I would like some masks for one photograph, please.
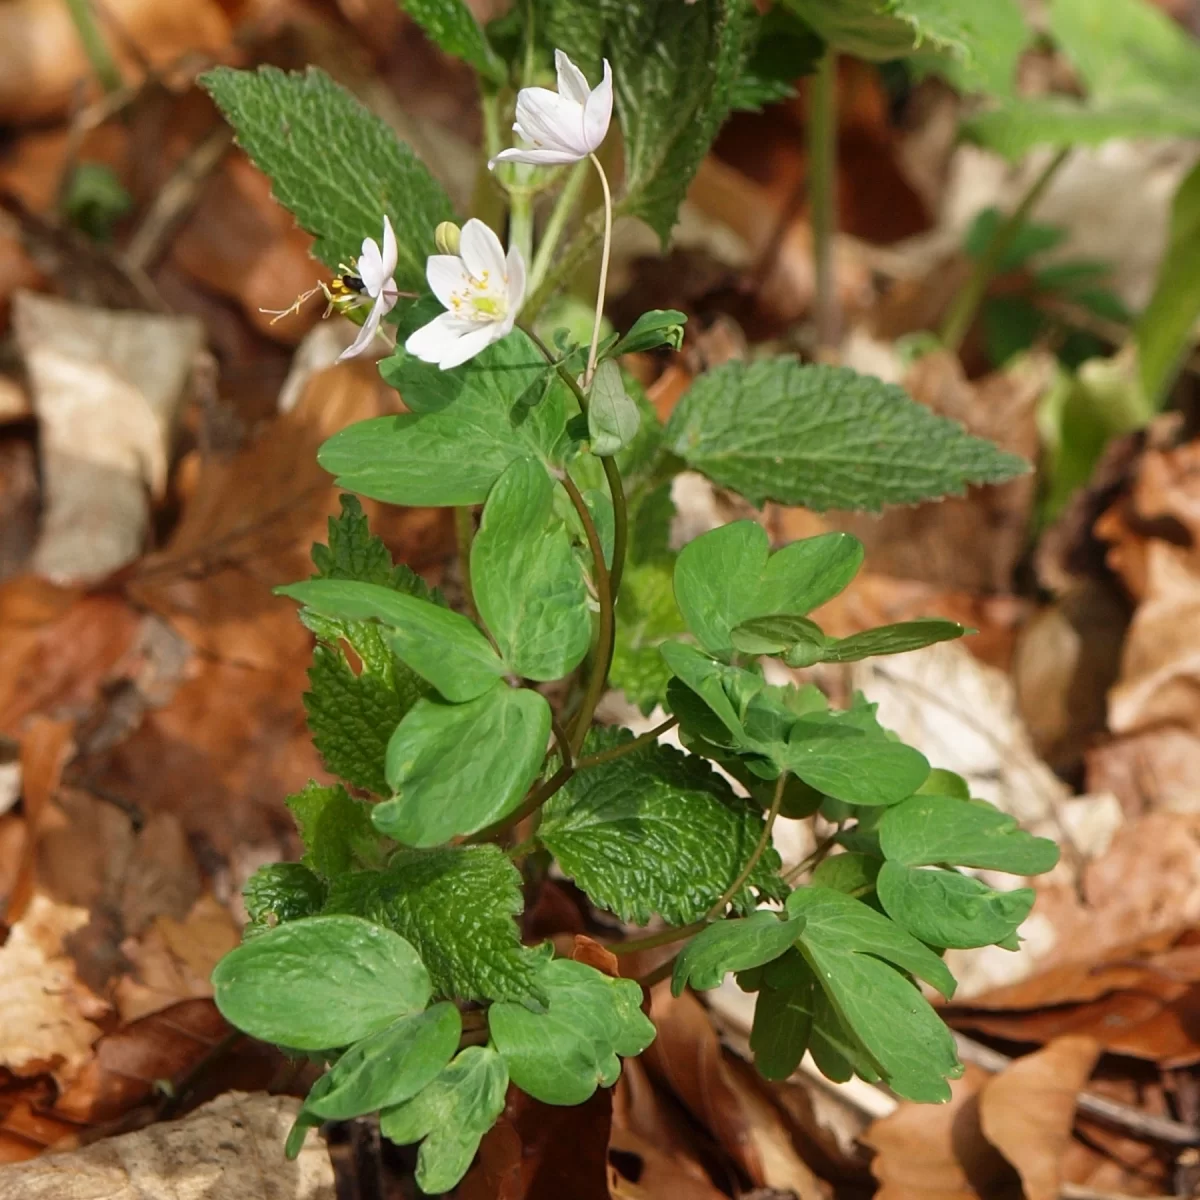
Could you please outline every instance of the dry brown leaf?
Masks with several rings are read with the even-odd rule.
[[[1027,1200],[1058,1200],[1063,1179],[1062,1160],[1071,1139],[1077,1096],[1090,1077],[1100,1053],[1100,1044],[1087,1037],[1062,1037],[1040,1051],[1017,1060],[985,1086],[980,1097],[979,1115],[984,1135],[1019,1172]]]
[[[282,1146],[301,1103],[290,1097],[232,1093],[219,1097],[182,1120],[160,1124],[66,1154],[54,1155],[6,1168],[0,1194],[23,1200],[133,1200],[152,1195],[190,1200],[337,1200],[333,1170],[327,1149],[315,1130],[311,1130],[296,1161],[285,1159]]]
[[[570,956],[575,961],[582,962],[614,978],[619,978],[621,974],[619,960],[615,954],[601,943],[585,935],[576,934]]]

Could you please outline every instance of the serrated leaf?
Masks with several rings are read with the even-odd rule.
[[[481,1140],[504,1110],[509,1075],[500,1055],[492,1047],[469,1046],[462,1050],[434,1081],[411,1100],[380,1113],[380,1129],[383,1136],[402,1146],[422,1141],[417,1158],[416,1180],[420,1190],[429,1196],[451,1191],[468,1171]]]
[[[939,1102],[951,1098],[947,1079],[960,1077],[963,1070],[956,1054],[952,1035],[918,990],[900,971],[909,971],[933,985],[948,998],[954,993],[954,979],[939,957],[898,926],[860,901],[828,889],[809,887],[793,892],[786,903],[789,915],[808,919],[797,943],[831,1005],[895,1092],[912,1100]]]
[[[709,926],[691,939],[677,958],[672,976],[672,993],[678,997],[688,985],[697,990],[708,990],[718,987],[728,973],[765,965],[785,953],[794,942],[803,926],[804,918],[782,919],[773,912],[759,911],[744,919],[723,920]]]
[[[319,916],[293,921],[262,934],[225,955],[211,975],[217,1007],[229,1022],[255,1038],[301,1050],[324,1050],[352,1044],[389,1025],[396,1017],[424,1009],[432,993],[429,976],[412,945],[392,931],[352,916]]]
[[[405,845],[430,848],[455,836],[473,833],[505,817],[516,808],[541,769],[551,731],[551,712],[548,702],[538,692],[500,684],[472,701],[456,705],[422,699],[399,724],[388,746],[386,769],[388,782],[398,795],[374,807],[372,818],[377,829]]]
[[[250,921],[245,936],[265,930],[288,921],[316,915],[325,903],[327,888],[325,882],[306,866],[300,863],[271,863],[260,867],[244,885],[242,895]]]
[[[468,618],[434,604],[375,584],[329,579],[315,579],[281,587],[275,590],[329,617],[350,621],[375,620],[382,622],[381,635],[395,653],[448,699],[456,702],[469,701],[491,689],[507,670],[483,634]]]
[[[441,49],[471,65],[479,74],[495,84],[502,85],[507,81],[507,71],[503,62],[493,49],[470,8],[461,0],[401,0],[403,8]]]
[[[639,429],[641,417],[637,404],[625,392],[620,369],[613,359],[607,359],[598,365],[589,393],[588,430],[592,453],[597,456],[610,456],[630,445],[636,437]]]
[[[796,81],[815,72],[825,49],[824,43],[811,27],[780,5],[775,5],[751,23],[753,41],[746,62],[735,83],[731,107],[736,111],[758,111],[764,106],[792,98],[796,93]]]
[[[658,650],[664,642],[685,632],[685,627],[675,599],[672,584],[672,567],[669,561],[627,565],[618,601],[614,653],[609,675],[610,686],[624,691],[628,700],[646,714],[665,701],[671,670]]]
[[[827,636],[815,623],[802,617],[783,615],[771,615],[745,621],[733,629],[731,637],[734,648],[742,653],[757,655],[779,655],[790,667],[806,667],[822,662],[842,663],[860,661],[869,657],[911,652],[939,642],[963,636],[972,631],[954,622],[936,618],[923,619],[883,626],[839,639]]]
[[[349,913],[391,928],[413,944],[429,971],[435,995],[471,1001],[496,1000],[524,1000],[534,994],[534,977],[540,964],[536,953],[522,946],[515,918],[524,910],[521,875],[502,851],[492,844],[423,850],[400,849],[383,871],[356,872],[334,882],[326,906],[327,913]]]
[[[312,781],[300,792],[288,797],[287,804],[295,819],[306,851],[303,861],[306,866],[328,881],[359,867],[379,865],[382,860],[380,840],[371,823],[370,805],[352,798],[341,785],[325,787]]]
[[[718,657],[727,657],[735,651],[731,636],[734,628],[756,618],[781,613],[804,615],[841,592],[852,580],[862,562],[863,546],[852,534],[831,533],[794,541],[771,555],[768,533],[757,522],[742,520],[714,529],[690,541],[680,552],[675,566],[674,583],[676,598],[687,625],[704,648]]]
[[[329,1083],[320,1096],[308,1098],[304,1107],[325,1120],[349,1120],[410,1099],[435,1080],[455,1053],[461,1033],[461,1017],[454,1004],[442,1002],[425,1011],[403,1016],[384,1029],[357,1042],[342,1055],[329,1073]]]
[[[968,484],[997,483],[1029,471],[1027,462],[965,432],[961,426],[915,403],[900,388],[844,368],[802,364],[787,356],[725,365],[700,376],[676,407],[666,428],[666,445],[692,467],[758,505],[768,500],[817,509],[843,508],[877,511],[885,504],[911,504],[941,496],[961,494]]]
[[[384,379],[400,392],[410,413],[361,421],[337,433],[320,448],[318,461],[342,486],[375,499],[406,506],[445,506],[483,503],[496,480],[515,458],[535,457],[549,468],[560,466],[569,444],[564,434],[568,414],[576,411],[573,397],[524,332],[517,329],[454,371],[443,371],[399,351],[379,366]]]
[[[600,76],[604,36],[610,14],[605,6],[593,0],[535,0],[535,30],[548,50],[562,49],[590,80]]]
[[[433,232],[438,224],[455,216],[449,198],[408,146],[397,139],[392,129],[319,69],[289,74],[268,65],[249,72],[218,66],[200,79],[235,130],[239,144],[271,179],[275,196],[316,239],[312,252],[333,270],[356,259],[364,238],[381,239],[384,214],[391,218],[398,245],[397,285],[403,290],[423,290],[427,255],[433,252]]]
[[[878,827],[884,857],[907,866],[946,864],[1009,872],[1020,875],[1035,875],[1051,870],[1060,858],[1057,845],[1050,839],[1035,837],[1021,829],[1015,818],[982,801],[965,801],[946,796],[917,795],[888,811]]]
[[[611,1087],[620,1075],[620,1057],[639,1055],[655,1037],[654,1025],[641,1011],[642,988],[632,980],[614,979],[585,964],[565,959],[546,961],[538,981],[550,998],[546,1012],[537,1014],[525,1007],[507,1002],[492,1005],[487,1016],[493,1043],[505,1062],[512,1082],[533,1098],[551,1105],[577,1105],[589,1098],[598,1086]]]
[[[1034,890],[1026,888],[1003,892],[989,888],[979,880],[943,869],[916,869],[890,861],[883,864],[875,884],[879,900],[887,914],[900,926],[927,944],[947,948],[975,948],[1002,942],[1013,934],[1030,913],[1035,899]]]
[[[556,485],[540,462],[524,457],[513,462],[494,485],[484,509],[481,524],[471,548],[470,567],[473,593],[480,613],[511,670],[519,676],[539,681],[558,680],[571,672],[586,655],[593,631],[586,584],[566,529],[552,510]]]
[[[736,79],[742,65],[748,34],[747,6],[739,0],[700,0],[685,6],[674,0],[642,0],[637,4],[601,0],[608,19],[607,50],[613,65],[616,105],[624,138],[626,195],[621,210],[644,219],[666,245],[687,189],[732,105]]]
[[[702,761],[654,743],[610,762],[581,770],[544,806],[538,836],[563,869],[594,902],[628,921],[644,925],[655,912],[672,924],[685,924],[701,918],[735,879],[756,846],[764,824],[760,810],[738,796]],[[736,911],[753,910],[755,891],[764,899],[779,899],[787,891],[778,876],[779,858],[769,847],[733,904]],[[627,730],[596,729],[589,736],[585,753],[603,752],[633,740]]]

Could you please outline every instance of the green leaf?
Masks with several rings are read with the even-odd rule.
[[[860,898],[875,889],[877,877],[883,864],[881,859],[862,853],[848,852],[832,856],[821,862],[812,873],[811,882],[814,886],[827,888]]]
[[[104,243],[111,242],[115,225],[134,208],[133,199],[111,167],[97,161],[81,160],[68,172],[60,207],[69,224],[93,240]]]
[[[316,239],[312,252],[333,270],[357,258],[363,238],[381,239],[385,213],[392,221],[398,245],[397,285],[403,290],[423,290],[427,255],[433,252],[433,232],[438,224],[455,216],[449,198],[408,146],[398,140],[391,128],[318,69],[289,74],[267,65],[250,72],[217,67],[200,79],[236,132],[238,142],[259,168],[271,178],[274,195]]]
[[[1051,870],[1060,858],[1057,845],[1050,839],[1035,837],[1020,828],[1015,818],[982,801],[964,801],[946,796],[918,795],[888,811],[878,827],[884,857],[907,866],[946,864],[1003,871],[1021,875],[1035,875]]]
[[[656,706],[664,703],[671,672],[659,649],[664,642],[686,631],[673,591],[671,562],[654,562],[626,566],[618,602],[614,654],[609,676],[611,686],[623,691],[630,702],[647,714]]]
[[[951,1098],[946,1080],[962,1075],[952,1035],[915,986],[898,971],[908,971],[939,989],[948,999],[954,992],[954,979],[938,956],[887,918],[857,900],[833,890],[811,887],[793,891],[786,904],[789,915],[807,917],[797,944],[835,1011],[878,1068],[885,1081],[899,1094],[912,1100],[940,1102]]]
[[[739,492],[757,506],[768,500],[817,509],[843,508],[876,511],[885,504],[909,504],[941,496],[961,494],[968,484],[996,483],[1027,472],[1027,462],[967,433],[958,425],[913,402],[900,388],[844,368],[801,364],[789,356],[726,364],[699,377],[675,409],[664,433],[668,448],[717,483]]]
[[[645,924],[655,912],[672,924],[685,924],[701,918],[737,876],[757,844],[763,825],[762,813],[732,792],[728,785],[701,760],[657,744],[649,744],[618,759],[579,771],[545,806],[537,837],[554,855],[563,871],[598,905],[633,923]],[[778,876],[780,863],[774,848],[768,848],[733,905],[740,912],[754,909],[754,891],[763,899],[780,899],[787,891]],[[598,753],[632,741],[628,730],[596,729],[589,736],[585,753]]]
[[[682,348],[687,314],[677,310],[651,310],[639,316],[627,334],[618,341],[611,352],[614,358],[627,354],[645,352],[667,345],[676,352]]]
[[[944,619],[930,618],[879,627],[840,639],[826,636],[816,624],[804,618],[784,615],[759,617],[742,623],[733,630],[731,635],[734,648],[742,653],[780,655],[789,667],[803,667],[822,662],[852,662],[875,656],[906,653],[943,641],[960,637],[971,631],[956,623]]]
[[[354,799],[339,785],[324,787],[312,781],[300,792],[288,797],[287,804],[295,819],[306,850],[303,863],[328,881],[362,866],[378,866],[382,860],[380,840],[371,823],[371,805]]]
[[[400,0],[404,9],[442,50],[468,63],[479,74],[494,84],[503,85],[508,79],[505,65],[492,48],[470,8],[461,0]]]
[[[250,921],[245,936],[274,927],[285,922],[315,915],[321,910],[326,898],[326,883],[305,865],[298,863],[272,863],[260,867],[244,885],[242,894]]]
[[[323,1050],[348,1045],[382,1029],[399,1016],[424,1009],[431,995],[430,977],[410,943],[389,930],[350,916],[318,916],[290,922],[260,935],[224,956],[211,975],[217,1007],[228,1021],[251,1036],[299,1050]]]
[[[804,924],[804,918],[781,919],[774,912],[761,911],[739,920],[724,920],[709,926],[691,939],[677,958],[672,976],[672,993],[678,997],[688,985],[697,990],[707,990],[719,987],[727,973],[761,966],[781,956],[795,941]]]
[[[805,984],[788,988],[764,987],[759,991],[750,1038],[750,1045],[758,1071],[766,1080],[785,1081],[797,1069],[809,1045],[812,1031],[815,982],[810,970]]]
[[[593,0],[534,0],[535,8],[534,23],[536,32],[548,50],[562,49],[591,81],[600,78],[604,36],[610,14],[605,6]]]
[[[465,617],[427,601],[375,584],[336,580],[316,579],[276,588],[277,593],[289,597],[329,617],[352,621],[377,620],[383,623],[382,636],[396,654],[452,702],[472,700],[494,687],[507,670],[481,631]]]
[[[381,1112],[380,1129],[383,1135],[400,1146],[423,1141],[417,1158],[416,1181],[423,1194],[434,1195],[451,1191],[468,1171],[481,1140],[503,1112],[509,1076],[502,1057],[491,1047],[469,1046],[462,1050],[431,1084],[407,1102]]]
[[[521,874],[502,851],[492,844],[421,850],[400,849],[383,871],[357,872],[334,882],[325,908],[328,913],[351,913],[392,929],[413,944],[428,969],[435,995],[465,1000],[525,1000],[534,994],[534,978],[540,963],[535,952],[522,946],[515,919],[524,909]]]
[[[1026,888],[1005,892],[993,890],[978,880],[949,870],[912,868],[890,861],[884,863],[879,873],[876,886],[880,904],[897,924],[927,944],[947,948],[975,948],[1002,942],[1013,934],[1030,913],[1035,899],[1034,890]]]
[[[620,369],[613,359],[607,359],[598,365],[589,393],[588,428],[592,454],[599,456],[610,456],[631,444],[638,433],[641,417],[637,404],[625,392]]]
[[[376,828],[404,845],[427,848],[447,841],[453,836],[473,833],[499,820],[516,808],[541,769],[551,730],[551,712],[548,702],[537,692],[500,684],[472,701],[455,705],[422,699],[397,727],[387,751],[387,778],[398,797],[376,806],[372,813]]]
[[[494,485],[484,509],[480,528],[471,548],[470,565],[473,592],[481,616],[494,637],[508,666],[519,676],[540,681],[558,680],[570,673],[586,654],[591,640],[592,621],[586,585],[564,524],[553,514],[555,484],[541,463],[524,457],[513,462]]]
[[[1166,401],[1191,341],[1192,333],[1200,313],[1200,166],[1196,166],[1182,181],[1173,201],[1168,244],[1163,256],[1154,292],[1136,327],[1141,387],[1150,402],[1157,409]]]
[[[482,504],[494,483],[513,460],[533,456],[551,467],[560,466],[568,444],[564,434],[568,413],[574,412],[574,399],[523,331],[515,330],[460,368],[444,372],[401,351],[380,363],[383,378],[400,392],[410,413],[375,418],[349,426],[328,440],[317,455],[321,465],[337,477],[338,485],[376,499],[409,507]]]
[[[732,106],[735,111],[758,111],[766,105],[789,99],[795,95],[797,79],[814,74],[824,51],[824,44],[811,27],[780,5],[775,5],[753,23],[754,45],[735,83]]]
[[[716,662],[692,646],[673,640],[660,645],[660,653],[676,677],[703,699],[736,741],[727,743],[722,740],[718,744],[749,744],[743,720],[750,700],[766,685],[762,679],[748,671]],[[702,732],[711,740],[717,740],[711,728]]]
[[[772,613],[805,614],[841,592],[851,581],[862,562],[863,546],[852,534],[831,533],[792,542],[774,554],[769,554],[769,536],[758,523],[744,519],[713,530],[689,542],[679,553],[674,576],[675,595],[687,625],[707,651],[723,658],[733,654],[732,629],[746,622]]]
[[[645,220],[666,245],[687,189],[732,105],[736,79],[742,65],[749,31],[748,8],[741,0],[700,0],[685,6],[677,0],[642,0],[637,4],[601,0],[609,20],[606,49],[613,64],[616,105],[624,137],[626,195],[620,210]]]
[[[492,1041],[504,1060],[513,1083],[534,1098],[550,1105],[577,1105],[589,1098],[598,1086],[611,1087],[620,1075],[619,1056],[638,1056],[654,1039],[654,1026],[641,1011],[642,990],[636,981],[612,978],[583,963],[561,959],[546,962],[538,981],[550,997],[547,1011],[537,1014],[522,1006],[506,1002],[493,1004],[488,1013]]]
[[[309,1097],[305,1107],[325,1120],[347,1120],[408,1100],[434,1081],[454,1056],[461,1033],[461,1018],[456,1006],[442,1001],[426,1011],[403,1016],[384,1029],[355,1043],[331,1069],[329,1087],[317,1098]]]

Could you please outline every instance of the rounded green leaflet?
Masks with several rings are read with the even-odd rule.
[[[401,1017],[386,1028],[354,1044],[338,1061],[329,1073],[329,1083],[320,1096],[310,1096],[305,1106],[320,1118],[332,1120],[350,1119],[410,1099],[434,1080],[454,1055],[461,1033],[461,1016],[453,1003],[442,1002],[425,1011]]]
[[[399,1016],[425,1008],[432,991],[429,975],[411,944],[391,931],[355,916],[330,916],[299,919],[263,933],[224,956],[212,974],[215,1001],[223,1016],[239,1029],[258,1039],[300,1050],[323,1050],[346,1046],[380,1030]]]
[[[672,993],[677,997],[688,984],[699,991],[718,987],[727,973],[763,966],[784,954],[792,945],[806,923],[803,917],[784,919],[769,911],[759,911],[744,919],[720,921],[709,926],[691,940],[677,958],[672,978]]]
[[[492,1047],[470,1046],[463,1049],[432,1083],[411,1099],[381,1113],[380,1128],[383,1135],[400,1146],[422,1141],[417,1160],[416,1177],[419,1188],[429,1196],[449,1191],[466,1175],[481,1140],[504,1110],[509,1075],[501,1056]]]
[[[509,667],[516,675],[539,681],[558,680],[571,672],[586,655],[592,635],[592,618],[585,581],[564,523],[554,513],[555,484],[540,461],[523,457],[510,464],[490,492],[470,555],[471,586],[481,617],[496,640]]]
[[[548,702],[538,692],[499,685],[470,702],[456,705],[421,699],[401,721],[389,742],[385,764],[387,779],[398,796],[375,807],[371,815],[377,830],[408,846],[431,847],[486,827],[515,809],[540,771],[551,732],[551,712]]]

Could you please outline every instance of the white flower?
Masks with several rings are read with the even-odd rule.
[[[549,165],[574,163],[587,157],[601,145],[607,133],[611,119],[613,102],[612,70],[608,60],[604,60],[602,81],[593,91],[584,75],[561,50],[555,50],[558,92],[538,87],[524,88],[518,93],[514,131],[531,144],[529,148],[513,148],[502,151],[489,165],[493,166],[497,161]]]
[[[405,342],[405,349],[416,357],[446,370],[460,365],[512,331],[524,297],[526,278],[524,261],[515,244],[506,255],[497,236],[482,220],[469,219],[461,230],[459,254],[433,255],[427,261],[427,279],[431,290],[447,311],[413,333]]]
[[[338,357],[339,362],[357,356],[366,350],[377,333],[382,319],[396,304],[400,294],[394,276],[398,258],[397,241],[389,218],[386,214],[383,219],[383,251],[373,238],[364,239],[360,255],[356,263],[357,278],[361,281],[364,295],[372,301],[371,308],[353,344]]]

